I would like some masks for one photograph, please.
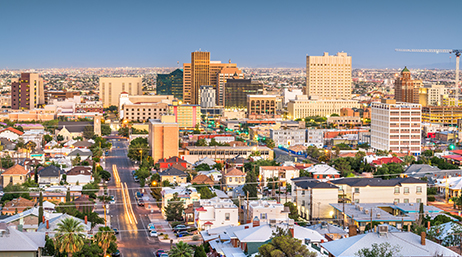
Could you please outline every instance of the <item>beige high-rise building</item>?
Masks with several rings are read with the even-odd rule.
[[[142,95],[142,77],[100,77],[99,80],[100,100],[105,108],[113,105],[118,107],[119,103],[119,97],[122,92],[126,92],[129,95]]]
[[[351,94],[352,70],[351,66],[352,58],[345,53],[337,53],[337,55],[330,56],[326,51],[323,56],[306,56],[306,94],[310,97],[317,97],[320,99],[351,99]]]
[[[210,52],[197,51],[191,53],[191,63],[183,63],[183,102],[190,104],[200,104],[200,100],[199,93],[200,86],[207,85],[212,85],[216,91],[220,81],[218,74],[225,68],[235,68],[238,66],[236,64],[228,63],[222,63],[219,61],[210,61]],[[219,96],[217,91],[217,105]]]
[[[178,123],[175,122],[175,117],[171,115],[163,115],[160,120],[156,120],[152,119],[149,123],[149,130],[148,141],[150,149],[150,153],[155,163],[156,163],[161,159],[173,157],[178,156],[179,150],[178,141],[179,143],[179,130]]]
[[[294,99],[290,100],[288,104],[288,111],[289,119],[303,119],[307,117],[316,116],[320,116],[325,117],[329,116],[333,114],[340,114],[340,110],[343,108],[359,108],[360,104],[355,100],[334,100],[336,99],[328,100],[314,100],[308,99],[307,95],[299,95]]]

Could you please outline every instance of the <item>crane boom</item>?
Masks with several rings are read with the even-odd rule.
[[[455,50],[449,49],[395,49],[395,51],[400,52],[414,52],[431,53],[451,53]]]

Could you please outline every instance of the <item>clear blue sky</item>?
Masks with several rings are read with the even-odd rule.
[[[462,1],[323,1],[274,1],[270,0],[224,1],[202,1],[198,0],[178,1],[132,0],[118,1],[94,0],[90,1],[46,0],[9,0],[0,2],[0,68],[18,69],[59,67],[143,67],[176,66],[177,61],[181,63],[190,61],[190,52],[200,49],[210,51],[212,60],[226,61],[230,59],[241,67],[262,67],[289,66],[305,67],[305,55],[320,55],[325,51],[332,53],[343,51],[353,56],[353,68],[397,68],[406,65],[411,68],[424,67],[455,67],[454,56],[451,60],[448,54],[395,53],[394,48],[462,48],[462,34],[459,29]]]

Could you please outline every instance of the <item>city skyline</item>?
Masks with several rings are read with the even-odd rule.
[[[241,67],[304,67],[306,55],[320,56],[325,52],[332,54],[343,51],[352,57],[352,68],[398,68],[406,66],[410,68],[455,68],[455,57],[448,54],[395,53],[394,48],[459,48],[456,43],[461,36],[444,28],[451,24],[457,24],[457,17],[451,14],[450,9],[435,7],[431,1],[422,1],[418,3],[393,1],[381,2],[357,1],[353,3],[340,1],[314,2],[297,1],[285,5],[275,1],[237,1],[231,5],[209,1],[193,2],[132,2],[116,1],[80,2],[41,2],[27,1],[27,9],[23,2],[6,2],[0,5],[5,12],[0,19],[0,29],[6,37],[0,42],[0,69],[66,68],[73,67],[174,67],[189,62],[190,52],[200,50],[211,52],[210,60],[226,62],[230,59]],[[447,5],[456,10],[460,2],[446,0]],[[14,10],[21,10],[21,16]]]

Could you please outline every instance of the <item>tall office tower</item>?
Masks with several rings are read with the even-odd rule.
[[[113,105],[115,106],[119,106],[119,97],[122,92],[126,92],[130,95],[142,95],[142,77],[99,77],[99,88],[100,100],[105,108]]]
[[[422,85],[422,80],[414,80],[411,78],[411,74],[409,70],[405,67],[402,71],[400,77],[395,80],[395,100],[398,102],[419,103],[419,89]]]
[[[308,96],[315,98],[316,95],[320,99],[351,99],[351,85],[352,79],[351,56],[348,56],[347,53],[338,53],[334,56],[330,56],[326,51],[323,56],[306,56],[306,89],[305,91]]]
[[[247,109],[247,95],[259,95],[263,94],[263,83],[250,80],[252,79],[228,79],[225,85],[224,106],[228,108]]]
[[[224,106],[224,99],[225,85],[228,79],[244,79],[244,75],[242,71],[239,68],[235,67],[224,67],[217,75],[217,83],[216,98],[217,98],[216,102],[218,106]]]
[[[45,104],[44,89],[43,79],[36,73],[21,73],[20,78],[12,82],[11,89],[11,105],[12,109],[32,109],[37,108],[40,104]]]
[[[371,146],[373,149],[407,153],[421,153],[421,120],[422,108],[420,104],[405,103],[392,100],[383,99],[381,103],[371,103]]]
[[[177,69],[172,72],[168,74],[158,74],[157,78],[156,87],[156,94],[159,95],[172,95],[176,98],[181,101],[183,100],[183,72],[181,69]]]
[[[175,117],[170,115],[163,115],[160,120],[151,119],[149,122],[149,128],[148,141],[150,149],[150,154],[156,164],[160,159],[173,157],[178,155],[178,151],[179,130],[178,123],[175,122]]]
[[[228,63],[222,63],[219,61],[210,61],[210,53],[198,51],[199,52],[191,52],[191,63],[183,63],[183,102],[190,104],[199,104],[200,102],[199,90],[201,85],[212,85],[214,89],[217,89],[220,81],[218,75],[224,68],[235,68],[238,66],[236,64]]]
[[[204,85],[200,87],[200,104],[201,108],[211,108],[215,107],[216,97],[216,91],[213,87],[213,86],[208,85]]]

